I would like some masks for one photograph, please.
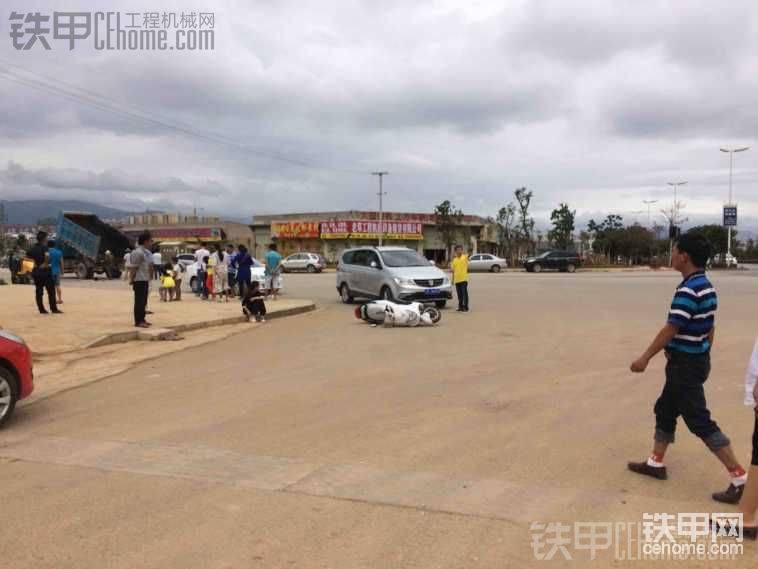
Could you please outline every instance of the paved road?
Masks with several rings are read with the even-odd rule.
[[[2,565],[15,568],[152,567],[161,568],[314,567],[353,568],[442,567],[521,567],[534,562],[529,529],[531,521],[640,521],[643,512],[721,511],[707,496],[727,484],[725,475],[697,440],[683,431],[669,458],[670,482],[640,479],[626,472],[625,460],[645,457],[652,437],[651,407],[662,382],[662,361],[656,361],[645,376],[633,376],[626,370],[662,322],[676,277],[671,274],[528,274],[475,275],[471,283],[472,313],[461,315],[447,309],[440,327],[425,329],[374,329],[353,318],[351,308],[338,304],[332,275],[287,275],[290,294],[317,299],[321,310],[142,364],[125,374],[20,409],[15,422],[0,435],[0,480],[3,528],[0,538]],[[733,439],[741,456],[748,457],[752,412],[741,407],[741,381],[755,334],[756,280],[736,275],[716,275],[721,297],[718,338],[709,393],[716,417]],[[744,559],[729,566],[748,566]]]

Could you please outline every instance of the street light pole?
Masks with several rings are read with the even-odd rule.
[[[656,203],[660,200],[643,200],[643,203],[647,205],[648,227],[652,226],[651,225],[651,205]]]
[[[733,153],[746,151],[750,147],[741,147],[739,148],[720,148],[721,152],[729,153],[730,157],[729,182],[729,196],[728,205],[733,206],[732,180],[733,178]],[[731,224],[728,228],[728,246],[727,255],[731,255],[732,228]]]
[[[672,218],[670,222],[673,227],[677,226],[678,219],[678,215],[679,207],[677,199],[677,188],[688,183],[687,181],[682,181],[678,182],[667,182],[668,185],[673,187],[674,191],[674,201],[672,211]],[[673,258],[673,235],[670,235],[670,248],[669,263],[672,267]]]
[[[390,174],[386,171],[378,171],[371,174],[379,177],[379,226],[380,230],[379,237],[379,246],[383,245],[384,230],[383,219],[383,194],[384,196],[383,187],[383,176]]]

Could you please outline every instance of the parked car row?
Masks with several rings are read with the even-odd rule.
[[[349,249],[343,252],[337,267],[336,287],[343,302],[350,303],[356,298],[379,298],[391,301],[411,301],[435,303],[441,309],[452,297],[452,284],[450,278],[431,261],[426,259],[414,250],[402,247],[380,247],[368,246]],[[530,272],[540,272],[546,269],[555,269],[572,273],[581,265],[581,259],[576,253],[563,251],[548,251],[536,257],[525,259],[524,268]],[[491,254],[475,254],[469,258],[469,270],[498,272],[507,265],[506,260]]]

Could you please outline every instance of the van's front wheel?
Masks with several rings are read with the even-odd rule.
[[[350,304],[353,302],[353,298],[347,284],[343,283],[340,288],[340,295],[341,299],[344,304]]]
[[[391,289],[386,286],[381,289],[380,295],[382,300],[393,302],[394,300]]]

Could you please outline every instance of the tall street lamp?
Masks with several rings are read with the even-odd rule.
[[[390,174],[385,171],[380,171],[378,172],[372,172],[372,174],[379,177],[379,224],[380,231],[379,236],[379,246],[382,246],[383,242],[384,233],[383,218],[383,195],[384,195],[382,183],[384,176]]]
[[[678,182],[667,182],[668,185],[673,187],[674,191],[674,201],[672,211],[672,218],[670,222],[671,226],[676,227],[678,222],[678,217],[679,207],[677,197],[677,191],[678,187],[684,185],[688,183],[687,181],[682,181]],[[670,266],[672,266],[673,246],[673,235],[674,234],[670,234],[670,254],[669,256]]]
[[[656,203],[660,200],[643,200],[643,202],[647,207],[648,227],[652,226],[651,225],[651,205]]]
[[[729,184],[729,196],[728,205],[733,206],[732,182],[733,176],[733,157],[734,153],[746,151],[750,147],[741,147],[739,148],[720,148],[721,152],[729,153],[730,157]],[[728,228],[728,247],[727,254],[731,256],[731,243],[732,227],[731,224]]]

